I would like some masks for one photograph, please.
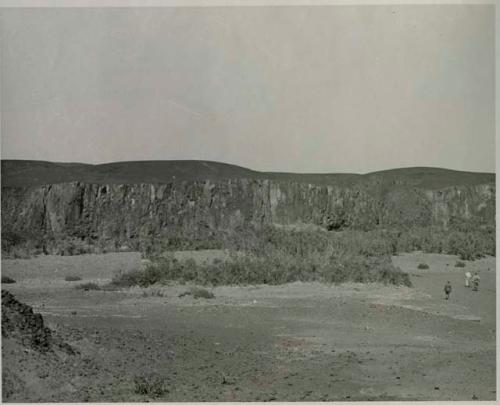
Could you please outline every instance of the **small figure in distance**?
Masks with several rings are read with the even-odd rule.
[[[474,276],[472,278],[473,291],[478,291],[479,287],[480,278],[477,272],[475,272]]]
[[[445,283],[444,291],[446,296],[445,299],[448,300],[450,296],[452,289],[452,287],[450,281],[447,281],[446,285]]]
[[[472,275],[468,270],[465,274],[465,287],[470,288],[470,281],[472,277]]]

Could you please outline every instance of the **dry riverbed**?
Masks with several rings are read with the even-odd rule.
[[[90,281],[105,285],[117,271],[128,271],[140,265],[140,257],[135,252],[67,257],[46,256],[27,260],[2,260],[2,274],[14,278],[18,282],[2,286],[43,316],[47,325],[66,342],[79,351],[79,355],[40,354],[8,339],[3,340],[2,367],[8,371],[12,392],[7,401],[271,401],[404,400],[495,400],[496,362],[495,325],[495,258],[488,258],[466,263],[466,268],[455,268],[456,256],[416,253],[393,257],[395,264],[410,273],[414,288],[364,284],[327,285],[316,283],[295,283],[279,286],[211,287],[215,299],[196,299],[188,295],[178,297],[190,287],[174,284],[169,286],[129,289],[122,291],[87,291],[74,289],[76,284]],[[161,381],[161,394],[139,394],[135,389],[141,375],[148,381]],[[479,272],[481,283],[480,292],[474,292],[462,286],[466,270]],[[444,300],[443,286],[449,279],[453,286],[450,302]],[[67,275],[79,275],[83,281],[69,282],[64,280]],[[420,270],[416,267],[424,261],[430,269]]]

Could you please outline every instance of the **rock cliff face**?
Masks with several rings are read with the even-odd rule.
[[[35,238],[63,239],[67,237],[81,238],[89,243],[118,247],[124,245],[137,248],[142,240],[176,235],[205,238],[221,230],[236,230],[250,225],[306,223],[334,228],[347,227],[358,229],[371,229],[375,227],[414,226],[447,226],[454,221],[471,221],[495,226],[495,187],[493,174],[484,184],[446,184],[438,188],[417,184],[406,177],[378,175],[361,176],[361,180],[351,183],[312,184],[302,181],[274,179],[248,178],[176,180],[161,184],[97,184],[78,181],[30,186],[6,186],[2,188],[2,226],[4,232],[15,232]]]

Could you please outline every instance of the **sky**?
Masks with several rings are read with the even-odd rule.
[[[0,63],[1,129],[1,158],[96,163],[136,160],[200,159],[227,162],[257,170],[296,172],[367,172],[401,167],[426,166],[475,171],[495,172],[495,96],[494,9],[492,5],[440,5],[256,7],[68,8],[0,9],[1,58]]]

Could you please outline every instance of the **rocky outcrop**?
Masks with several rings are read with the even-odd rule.
[[[407,182],[373,176],[351,185],[337,184],[324,185],[293,181],[280,181],[265,179],[232,179],[177,181],[161,184],[94,184],[75,182],[26,187],[3,187],[2,192],[2,232],[13,232],[47,240],[56,240],[71,237],[83,239],[89,243],[115,247],[125,245],[139,249],[142,240],[180,235],[187,237],[205,238],[221,230],[238,230],[242,227],[275,224],[285,225],[301,223],[337,228],[372,229],[376,227],[447,226],[454,221],[470,221],[494,225],[495,217],[495,186],[493,182],[485,184],[466,184],[436,188],[417,187]]]
[[[7,290],[2,290],[2,337],[17,340],[22,346],[33,349],[39,352],[47,352],[55,349],[62,350],[68,354],[75,354],[74,350],[70,346],[54,336],[51,330],[45,326],[42,315],[33,312],[32,307],[20,302]]]

